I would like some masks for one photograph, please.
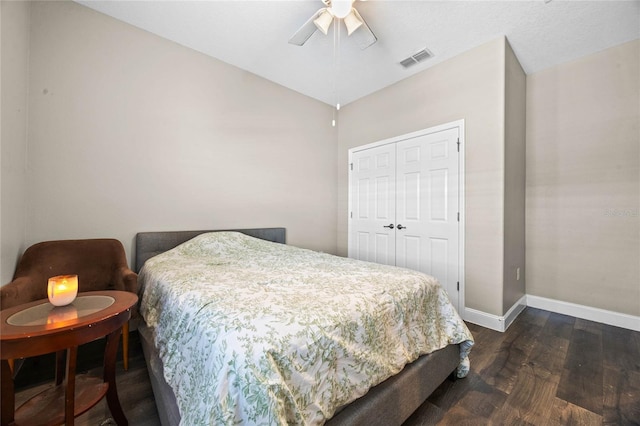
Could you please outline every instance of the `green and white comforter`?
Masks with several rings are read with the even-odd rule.
[[[254,424],[266,425],[321,424],[332,416],[337,408],[354,400],[422,355],[455,343],[462,343],[459,376],[465,376],[469,367],[467,356],[474,340],[436,279],[422,273],[394,267],[363,262],[264,241],[235,232],[217,232],[204,234],[147,261],[139,277],[144,292],[141,303],[141,313],[148,326],[153,330],[166,381],[174,389],[183,425]]]

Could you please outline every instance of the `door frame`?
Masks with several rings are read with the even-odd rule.
[[[351,215],[353,202],[352,197],[351,167],[353,154],[360,151],[385,145],[392,144],[405,140],[423,136],[442,131],[457,128],[459,136],[460,147],[458,159],[458,199],[460,216],[460,220],[458,224],[458,269],[459,283],[458,306],[454,306],[462,318],[466,307],[465,298],[465,255],[465,225],[466,221],[465,198],[465,119],[458,120],[435,126],[398,136],[359,146],[349,149],[348,154],[348,216],[347,220],[348,224],[348,257],[352,252],[354,243],[351,236],[352,232],[352,220]]]

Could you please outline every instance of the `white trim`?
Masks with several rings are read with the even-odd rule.
[[[367,144],[355,147],[349,149],[349,159],[351,159],[351,153],[368,149],[414,138],[454,128],[459,128],[461,136],[461,143],[463,142],[464,132],[464,119],[454,121],[431,127],[402,135]]]
[[[527,306],[527,296],[523,295],[509,310],[503,317],[504,320],[505,330],[514,322],[517,317]]]
[[[515,304],[511,308],[504,316],[498,316],[469,308],[465,308],[463,316],[464,320],[481,326],[487,328],[502,332],[506,330],[517,317],[527,306],[552,312],[601,323],[636,331],[640,331],[640,316],[636,316],[568,302],[530,295],[525,295]]]
[[[458,229],[458,247],[459,251],[458,260],[459,271],[458,275],[460,286],[459,285],[458,304],[457,310],[464,311],[465,307],[465,244],[466,213],[465,206],[465,151],[466,147],[465,126],[465,120],[462,119],[451,123],[451,125],[455,124],[459,129],[460,152],[458,157],[459,161],[458,186],[458,194],[460,218]]]
[[[352,204],[352,187],[351,182],[352,176],[353,152],[351,148],[348,151],[347,176],[348,197],[347,214],[347,257],[351,257],[353,250],[353,242],[351,237],[352,227],[352,215],[353,211]]]
[[[487,313],[477,310],[469,308],[465,308],[464,315],[464,320],[490,329],[503,332],[510,326],[517,317],[526,307],[527,296],[525,295],[514,304],[504,316],[499,316]]]
[[[498,316],[473,309],[469,308],[465,308],[463,317],[465,321],[487,328],[502,332],[505,331],[504,324],[504,318]]]
[[[526,301],[528,306],[570,316],[597,322],[619,327],[636,331],[640,331],[640,316],[635,316],[583,305],[531,295],[526,295]]]

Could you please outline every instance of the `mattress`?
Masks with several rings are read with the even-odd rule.
[[[238,233],[217,232],[202,235],[147,261],[138,278],[144,290],[140,309],[162,364],[164,379],[175,394],[182,424],[322,424],[337,411],[421,356],[452,344],[460,344],[459,377],[468,371],[468,353],[473,343],[473,338],[435,279],[419,272],[343,258],[263,241]]]

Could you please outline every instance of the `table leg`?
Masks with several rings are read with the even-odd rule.
[[[65,383],[65,426],[73,426],[75,415],[74,411],[75,405],[75,376],[77,360],[77,347],[72,347],[67,349]]]
[[[11,426],[14,422],[15,402],[14,385],[12,373],[8,360],[0,360],[1,400],[1,405],[0,424],[3,426]]]
[[[118,346],[122,329],[120,328],[108,335],[105,351],[104,364],[104,381],[108,383],[107,396],[107,403],[111,413],[118,426],[128,426],[128,422],[121,407],[118,396],[115,378],[115,370]]]

